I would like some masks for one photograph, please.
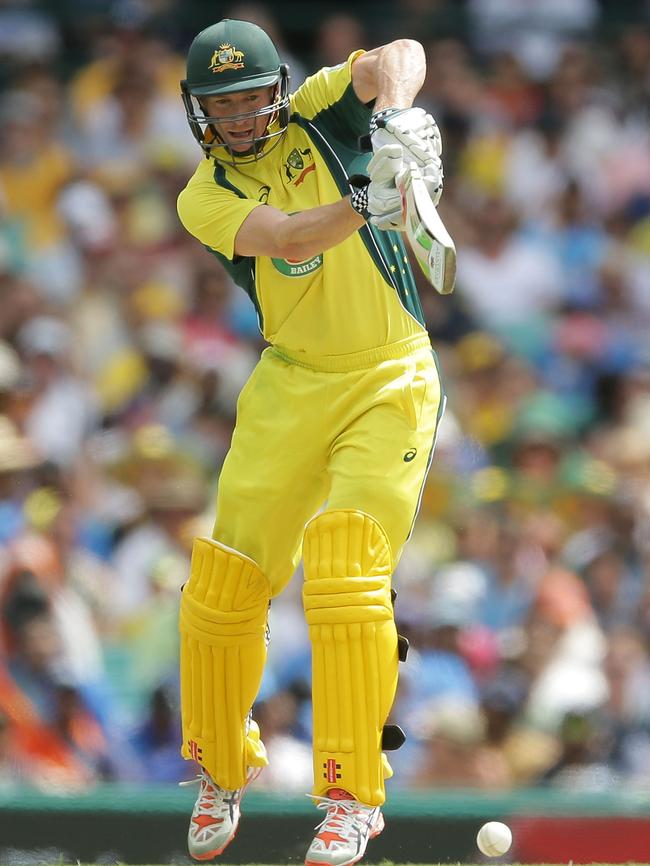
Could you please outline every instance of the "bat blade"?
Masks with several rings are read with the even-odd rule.
[[[426,278],[441,295],[452,293],[455,284],[456,268],[456,250],[454,242],[449,234],[432,201],[417,165],[413,163],[401,173],[396,182],[401,192],[406,235],[420,267]]]

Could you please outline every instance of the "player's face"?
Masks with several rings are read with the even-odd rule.
[[[274,87],[263,87],[232,93],[205,97],[202,102],[207,115],[218,120],[215,125],[220,136],[232,151],[243,154],[250,150],[255,139],[263,135],[270,120],[270,114],[256,116],[252,113],[273,103],[274,99]]]

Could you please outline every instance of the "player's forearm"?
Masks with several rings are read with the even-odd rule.
[[[330,249],[345,240],[365,223],[363,219],[351,206],[348,196],[336,202],[289,215],[271,207],[260,207],[255,209],[242,225],[235,242],[235,253],[241,256],[270,256],[300,261]]]
[[[423,47],[418,41],[407,39],[401,39],[384,46],[379,54],[374,70],[377,95],[374,110],[379,111],[386,108],[410,108],[424,82],[426,70],[426,60]]]
[[[283,248],[289,253],[284,257],[300,260],[327,250],[341,243],[364,224],[363,218],[351,208],[348,196],[335,203],[314,208],[291,216],[282,226],[281,241]]]
[[[328,250],[345,240],[364,224],[364,219],[350,206],[350,197],[346,196],[338,201],[293,214],[289,214],[268,205],[255,208],[243,222],[235,240],[235,254],[239,256],[265,256],[300,261]]]

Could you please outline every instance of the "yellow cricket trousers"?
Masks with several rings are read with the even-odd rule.
[[[238,398],[236,429],[219,479],[214,539],[254,560],[269,580],[272,597],[283,591],[300,559],[305,524],[325,505],[327,510],[352,509],[366,513],[379,523],[389,540],[393,570],[414,523],[444,401],[435,357],[427,335],[420,335],[380,348],[348,355],[319,357],[290,353],[276,347],[267,348]]]

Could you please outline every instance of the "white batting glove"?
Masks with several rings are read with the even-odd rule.
[[[401,146],[396,144],[388,144],[378,149],[368,164],[368,172],[370,179],[370,183],[368,187],[368,203],[369,221],[381,230],[389,230],[402,231],[404,227],[402,212],[402,200],[401,195],[396,185],[396,177],[403,169],[403,150]]]
[[[442,194],[443,180],[443,173],[441,157],[442,143],[439,129],[433,117],[421,108],[410,108],[406,109],[385,109],[373,115],[370,122],[370,138],[373,150],[376,154],[382,147],[391,144],[399,144],[403,149],[405,163],[416,162],[421,170],[434,205],[437,205]]]
[[[408,161],[415,160],[420,166],[434,157],[440,157],[442,153],[442,142],[439,129],[432,115],[417,107],[404,109],[391,108],[382,110],[372,115],[370,122],[370,135],[372,146],[375,153],[383,144],[397,143],[403,147]]]

